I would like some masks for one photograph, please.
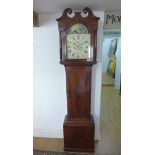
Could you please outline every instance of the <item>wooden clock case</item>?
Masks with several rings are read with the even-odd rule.
[[[97,36],[98,22],[99,18],[95,16],[90,8],[87,7],[83,9],[83,12],[74,12],[74,17],[69,17],[69,15],[73,14],[72,9],[69,8],[65,9],[61,17],[57,19],[58,23],[59,34],[60,40],[60,63],[65,66],[66,76],[66,81],[67,103],[67,114],[65,118],[63,126],[64,132],[64,150],[67,151],[90,152],[94,152],[94,134],[95,128],[93,116],[91,114],[91,83],[92,65],[97,63],[96,59],[97,47]],[[85,59],[67,59],[66,54],[66,35],[68,34],[70,27],[78,23],[82,24],[87,27],[88,31],[91,36],[91,39],[90,43],[92,48],[93,56],[89,61]],[[86,16],[84,17],[80,14],[82,13]]]

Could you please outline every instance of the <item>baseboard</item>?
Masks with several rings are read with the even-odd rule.
[[[33,129],[33,135],[34,137],[38,137],[53,138],[64,138],[63,134],[63,130],[57,130],[51,129],[53,130],[43,129]],[[96,132],[95,133],[95,140],[100,140],[101,138],[100,137],[100,133]]]
[[[54,138],[63,138],[63,130],[55,130],[41,129],[33,129],[33,136],[35,137],[39,137]]]

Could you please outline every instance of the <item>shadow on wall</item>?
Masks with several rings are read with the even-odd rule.
[[[55,18],[56,21],[56,17],[57,18],[61,16],[61,13],[54,14],[53,12],[53,14],[49,13],[50,14],[46,13],[42,14],[44,13],[39,14],[41,13],[38,14],[39,22],[39,27],[37,28],[42,27],[44,27],[50,25],[51,21],[51,18]],[[53,22],[55,22],[54,20]]]

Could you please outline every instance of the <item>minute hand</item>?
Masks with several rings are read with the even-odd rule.
[[[88,43],[89,42],[85,40],[84,42],[80,43],[79,42],[80,46],[79,44],[77,49],[79,49],[79,47],[80,47],[84,44]]]
[[[69,40],[67,41],[69,42],[76,46],[80,46],[74,42],[73,42]]]

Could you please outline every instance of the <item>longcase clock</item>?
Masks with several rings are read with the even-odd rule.
[[[97,63],[96,59],[97,51],[97,35],[98,23],[99,17],[95,16],[90,8],[85,7],[82,12],[74,12],[69,8],[65,9],[61,17],[57,19],[58,23],[59,34],[60,40],[60,63],[65,66],[66,76],[66,82],[67,104],[67,114],[65,118],[63,126],[64,132],[64,150],[67,151],[92,152],[94,152],[94,134],[95,128],[93,116],[91,114],[91,83],[92,65]]]

